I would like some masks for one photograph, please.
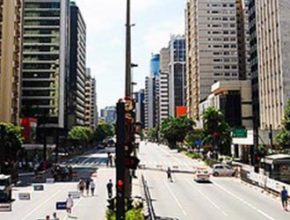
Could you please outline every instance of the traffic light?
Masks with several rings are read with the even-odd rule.
[[[136,169],[140,161],[136,156],[128,156],[130,157],[126,157],[125,160],[125,167],[131,169]]]

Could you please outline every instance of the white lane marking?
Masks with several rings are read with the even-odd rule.
[[[33,209],[23,218],[21,219],[23,220],[27,219],[30,215],[44,205],[48,202],[59,193],[62,191],[63,191],[64,187],[63,187],[56,192],[43,202],[41,203]]]
[[[242,199],[235,194],[226,189],[222,186],[214,181],[212,181],[214,184],[222,190],[230,195],[243,203],[256,211],[268,219],[273,220],[274,220],[276,219],[272,217],[258,208],[256,207],[252,204],[248,202],[243,199]]]
[[[223,211],[221,207],[220,207],[207,196],[200,190],[195,186],[193,182],[187,179],[186,180],[189,184],[193,185],[196,191],[198,192],[206,199],[217,209],[225,216],[229,216],[228,215],[225,211]]]
[[[165,181],[164,180],[165,185],[167,188],[169,192],[173,198],[176,202],[179,207],[182,211],[185,216],[187,216],[187,214],[185,210],[183,208],[181,204],[177,198],[169,187],[167,182]]]

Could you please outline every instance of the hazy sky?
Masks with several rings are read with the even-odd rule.
[[[92,69],[92,74],[96,77],[97,83],[98,103],[99,109],[110,105],[114,105],[118,99],[124,97],[125,59],[125,40],[126,0],[75,0],[81,11],[87,26],[87,66]],[[138,64],[138,67],[133,69],[133,81],[137,82],[137,86],[135,86],[134,91],[144,87],[145,76],[149,75],[149,63],[152,52],[158,52],[163,47],[167,46],[171,34],[184,34],[184,10],[186,0],[131,0],[131,22],[137,25],[132,28],[132,63]]]

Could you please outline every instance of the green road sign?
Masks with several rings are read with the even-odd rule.
[[[233,129],[232,133],[232,137],[235,138],[246,138],[247,136],[247,130],[243,128],[235,128],[237,129]]]

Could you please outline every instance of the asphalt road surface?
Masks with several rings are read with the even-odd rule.
[[[159,219],[173,220],[220,220],[224,219],[233,220],[286,220],[290,219],[290,212],[285,212],[282,208],[279,199],[262,193],[260,189],[243,184],[239,179],[232,177],[211,177],[211,183],[198,183],[193,180],[193,175],[188,173],[173,173],[173,183],[167,181],[166,173],[162,171],[163,167],[168,167],[178,166],[178,170],[187,169],[193,169],[198,166],[200,166],[200,162],[192,160],[181,154],[171,150],[164,146],[160,146],[150,143],[146,145],[143,142],[140,147],[140,155],[142,163],[148,168],[142,171],[148,183],[153,201],[155,212]],[[161,170],[156,169],[149,169],[152,165],[156,167],[162,166]]]

